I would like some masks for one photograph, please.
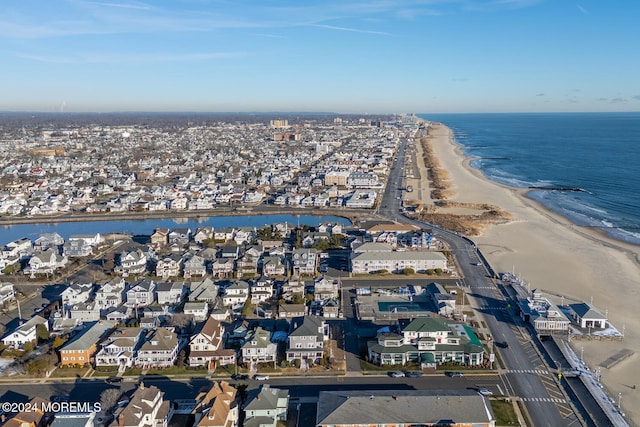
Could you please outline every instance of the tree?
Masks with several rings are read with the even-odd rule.
[[[175,313],[171,318],[169,322],[170,325],[180,329],[184,329],[191,326],[192,321],[194,316],[188,314],[182,313]]]
[[[24,344],[23,343],[22,349],[23,349],[25,353],[29,353],[34,350],[35,346],[33,342],[28,342]]]
[[[100,396],[100,400],[103,411],[107,411],[115,406],[122,392],[117,388],[111,388],[103,391]]]
[[[294,293],[292,297],[292,303],[295,304],[302,304],[304,303],[304,299],[302,295],[298,293]]]
[[[45,325],[43,324],[38,324],[36,327],[36,335],[39,343],[40,342],[45,342],[49,340],[49,332]]]
[[[402,271],[403,274],[406,275],[411,275],[415,274],[415,270],[411,268],[404,268]]]
[[[57,349],[63,345],[66,341],[65,339],[60,336],[56,336],[54,339],[53,343],[52,345],[53,349]]]

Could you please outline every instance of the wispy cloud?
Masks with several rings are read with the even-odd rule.
[[[83,1],[82,4],[103,7],[118,8],[127,9],[144,10],[148,10],[152,9],[152,6],[147,4],[138,2],[128,3],[121,3],[103,2],[99,2]]]
[[[543,93],[540,93],[536,94],[536,97],[543,97],[546,95]]]
[[[633,101],[634,100],[636,100],[640,101],[640,95],[635,95],[637,96],[632,96]]]
[[[18,54],[14,56],[42,63],[61,64],[139,64],[144,64],[174,62],[190,62],[243,57],[248,56],[248,52],[209,52],[207,53],[192,53],[182,54],[160,53],[123,54],[95,53],[74,57],[50,56],[45,56]]]
[[[582,5],[578,4],[577,3],[577,7],[579,11],[583,14],[588,15],[589,13]]]
[[[390,35],[390,33],[377,31],[357,29],[356,28],[342,27],[330,25],[322,24],[311,24],[311,26],[321,28],[340,31],[359,33],[371,34],[378,35]]]
[[[628,99],[622,98],[613,98],[609,101],[612,103],[627,103],[628,101]]]

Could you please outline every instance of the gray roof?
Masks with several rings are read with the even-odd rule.
[[[93,344],[97,344],[103,335],[114,326],[112,322],[95,322],[67,343],[61,348],[61,351],[76,350],[84,350],[90,348]]]
[[[272,388],[267,384],[261,387],[258,393],[254,392],[248,397],[248,401],[244,409],[245,411],[254,410],[261,410],[274,409],[278,407],[278,398],[288,398],[288,390],[284,389]]]
[[[355,425],[362,424],[366,425],[391,424],[432,424],[446,420],[451,420],[452,424],[459,423],[487,423],[495,419],[488,399],[471,390],[360,390],[356,391],[320,391],[319,397],[316,421],[316,425]]]
[[[316,341],[322,341],[323,337],[323,333],[319,332],[319,328],[321,328],[323,321],[322,319],[316,316],[304,316],[302,324],[295,329],[291,332],[290,336],[312,336],[316,337]]]
[[[599,311],[589,304],[584,302],[580,303],[569,304],[569,306],[580,318],[589,319],[601,319],[606,320],[606,316],[602,315]]]

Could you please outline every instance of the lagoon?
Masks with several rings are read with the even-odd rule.
[[[0,227],[0,246],[21,238],[28,238],[34,240],[44,233],[57,233],[67,240],[71,235],[82,234],[93,234],[124,233],[132,235],[151,235],[155,228],[189,228],[193,231],[199,227],[210,226],[214,228],[233,227],[254,227],[259,228],[265,225],[280,223],[287,223],[293,226],[303,225],[316,226],[323,222],[340,223],[344,225],[351,225],[350,221],[345,218],[334,216],[297,215],[285,214],[275,215],[218,216],[191,218],[160,218],[141,220],[127,220],[45,223],[8,225]]]

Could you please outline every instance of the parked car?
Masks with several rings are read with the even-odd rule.
[[[269,376],[267,375],[259,374],[255,374],[257,375],[254,375],[253,379],[259,381],[265,381],[269,380]]]
[[[480,387],[477,389],[478,393],[479,393],[484,396],[489,396],[493,395],[493,392],[487,388],[485,387]]]
[[[70,400],[70,398],[66,396],[62,395],[53,395],[52,397],[51,395],[50,401],[56,403],[65,402],[69,402]]]
[[[508,348],[509,346],[508,342],[504,341],[505,342],[497,342],[494,344],[498,347],[503,348]]]
[[[458,371],[453,371],[455,372],[449,372],[448,375],[453,378],[458,377],[463,377],[464,375],[463,373]]]
[[[123,381],[123,379],[122,377],[114,376],[109,376],[105,381],[109,384],[119,383]]]
[[[404,377],[404,373],[399,371],[392,371],[387,374],[391,377],[394,378]]]
[[[244,380],[248,379],[248,375],[244,374],[232,374],[231,377],[231,379],[236,380]]]
[[[417,371],[406,371],[404,374],[405,377],[414,378],[421,377],[422,373]]]

